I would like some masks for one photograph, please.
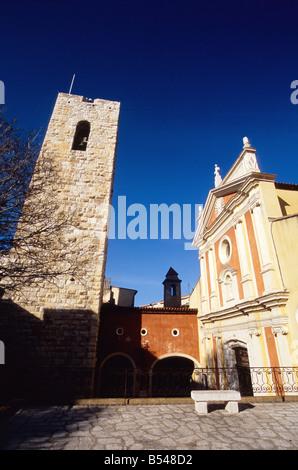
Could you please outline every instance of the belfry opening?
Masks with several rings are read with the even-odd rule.
[[[81,121],[77,124],[73,143],[72,150],[76,150],[85,151],[86,149],[90,131],[90,123],[87,121]]]

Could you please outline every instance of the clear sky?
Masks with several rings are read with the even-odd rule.
[[[88,97],[121,101],[119,139],[114,187],[113,206],[117,207],[119,196],[125,196],[127,205],[139,203],[149,210],[150,204],[189,204],[193,209],[196,204],[204,204],[209,190],[214,186],[214,164],[219,164],[223,178],[242,150],[242,138],[247,135],[256,151],[261,171],[277,174],[277,181],[297,183],[298,123],[298,106],[291,102],[291,82],[298,79],[298,4],[296,0],[279,2],[266,1],[192,0],[56,0],[14,1],[1,3],[1,56],[0,79],[5,85],[5,100],[9,115],[18,118],[20,126],[29,130],[47,126],[58,92],[68,92],[72,78],[76,74],[72,93]],[[114,285],[138,290],[136,301],[137,306],[163,298],[162,281],[171,266],[177,271],[182,282],[182,295],[191,292],[199,276],[198,252],[184,250],[184,241],[171,239],[109,240],[106,274]]]

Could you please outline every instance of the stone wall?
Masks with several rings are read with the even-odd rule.
[[[57,261],[53,258],[54,267],[59,271],[61,260],[60,254],[65,252],[64,263],[68,260],[77,266],[77,271],[71,275],[63,275],[53,281],[41,279],[36,285],[25,288],[2,302],[0,306],[2,313],[0,319],[0,340],[4,341],[7,365],[1,366],[0,372],[7,373],[10,366],[10,377],[14,375],[11,367],[16,367],[18,360],[24,354],[31,357],[31,364],[23,364],[23,370],[28,370],[28,378],[31,377],[30,367],[34,364],[35,370],[33,384],[42,383],[42,390],[49,390],[46,384],[52,382],[56,396],[67,391],[74,396],[92,396],[93,378],[96,361],[97,340],[107,249],[107,234],[109,207],[111,202],[115,164],[120,103],[99,99],[87,100],[81,96],[59,93],[41,150],[38,162],[50,160],[55,171],[55,178],[44,191],[43,198],[50,203],[54,200],[57,208],[57,221],[65,214],[71,214],[71,225],[56,239]],[[91,125],[86,150],[72,150],[77,124],[82,121],[87,121]],[[31,341],[22,341],[22,348],[17,348],[18,337],[31,337]],[[30,210],[26,201],[23,210]]]

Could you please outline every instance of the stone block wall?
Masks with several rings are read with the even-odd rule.
[[[72,395],[81,396],[92,396],[93,378],[96,360],[98,329],[107,251],[107,236],[109,209],[111,203],[116,154],[120,103],[101,99],[87,100],[81,96],[59,93],[56,102],[39,157],[39,162],[48,159],[55,169],[55,179],[44,191],[44,199],[54,200],[57,207],[57,222],[62,214],[71,214],[72,225],[57,239],[57,254],[64,250],[70,261],[78,263],[78,269],[72,276],[66,275],[61,276],[53,281],[42,280],[36,285],[25,288],[11,297],[9,312],[7,308],[7,300],[2,302],[2,319],[8,318],[5,329],[7,338],[9,323],[15,334],[19,334],[25,316],[27,323],[29,318],[36,344],[34,360],[39,369],[36,380],[45,383],[54,377],[62,392],[63,386],[70,389]],[[78,122],[89,122],[90,130],[86,148],[82,150],[72,150]],[[7,363],[16,364],[16,357],[12,360],[11,355],[22,354],[11,346],[12,342],[7,340],[6,355]],[[27,313],[20,315],[11,313],[12,306]],[[24,210],[30,210],[25,201]],[[16,315],[20,324],[17,328]]]

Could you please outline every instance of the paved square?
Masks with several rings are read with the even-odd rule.
[[[240,404],[240,410],[238,414],[231,415],[217,405],[213,405],[207,415],[200,416],[195,413],[193,404],[113,405],[104,405],[47,406],[23,408],[0,425],[0,448],[4,450],[152,450],[259,450],[298,450],[297,424],[298,420],[298,402],[286,402],[284,403],[266,403]]]

